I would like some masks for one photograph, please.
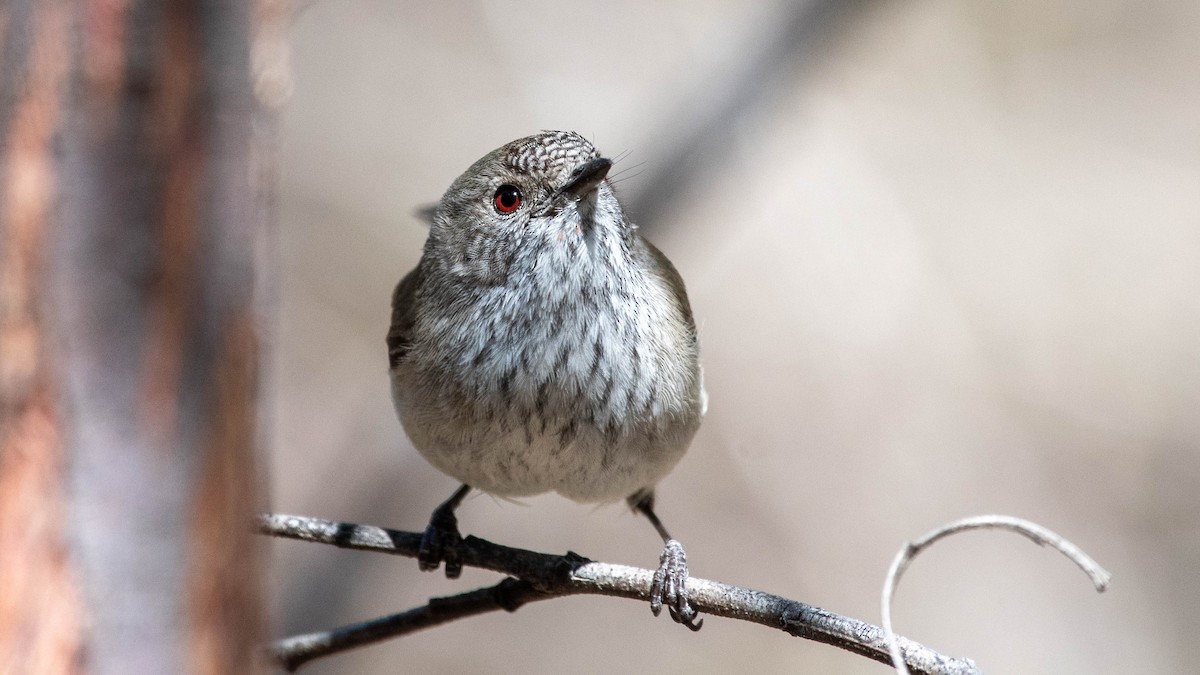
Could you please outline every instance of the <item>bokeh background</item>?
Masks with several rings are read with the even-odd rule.
[[[682,271],[700,327],[711,409],[690,453],[659,489],[660,513],[687,548],[693,575],[774,592],[877,623],[881,580],[897,547],[940,523],[974,513],[1003,512],[1035,520],[1071,538],[1115,573],[1111,591],[1100,596],[1068,561],[1008,533],[970,534],[943,543],[920,559],[904,579],[894,617],[901,633],[995,673],[1184,673],[1200,658],[1200,191],[1200,3],[1066,0],[811,2],[416,3],[387,0],[328,0],[307,5],[292,26],[293,95],[282,117],[282,316],[273,339],[273,509],[416,530],[456,484],[427,465],[405,440],[390,404],[383,343],[392,285],[417,262],[426,231],[411,213],[439,195],[476,158],[506,141],[547,128],[577,129],[619,162],[619,189],[635,219]],[[886,672],[880,664],[750,624],[712,618],[694,635],[632,601],[580,596],[475,618],[310,664],[309,673],[482,672]],[[273,541],[271,587],[278,636],[372,618],[494,581],[496,575],[468,570],[458,582],[418,572],[415,561]],[[660,544],[650,525],[618,506],[580,506],[551,494],[517,504],[477,495],[459,511],[463,530],[501,543],[648,567],[656,565]]]

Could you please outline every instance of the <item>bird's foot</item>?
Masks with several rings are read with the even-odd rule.
[[[688,570],[685,551],[680,543],[674,539],[668,539],[660,559],[660,565],[654,575],[651,590],[651,610],[655,616],[659,615],[665,603],[672,619],[694,631],[700,630],[704,620],[698,617],[698,613],[689,603],[687,587]]]
[[[422,536],[417,558],[421,571],[435,571],[444,560],[446,577],[451,579],[458,578],[462,571],[462,538],[457,527],[457,519],[452,509],[442,504],[432,515],[429,523]]]

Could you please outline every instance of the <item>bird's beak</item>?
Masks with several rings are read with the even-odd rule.
[[[605,178],[613,163],[610,159],[601,157],[587,161],[577,166],[571,173],[569,180],[561,189],[561,193],[570,195],[576,199],[582,198],[596,189]]]

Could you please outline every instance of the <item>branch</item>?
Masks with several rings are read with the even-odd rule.
[[[273,643],[267,650],[269,659],[291,672],[310,660],[402,635],[458,619],[501,609],[514,611],[527,602],[556,597],[542,593],[526,582],[508,577],[495,586],[483,588],[454,596],[431,599],[427,605],[384,617],[327,631],[294,636]]]
[[[505,574],[509,577],[497,585],[446,598],[435,598],[427,605],[387,617],[323,632],[286,638],[269,646],[269,657],[291,671],[316,658],[457,619],[499,609],[514,611],[527,602],[579,594],[595,594],[649,601],[653,571],[644,569],[592,561],[572,553],[553,555],[499,545],[468,535],[462,542],[462,564]],[[887,634],[882,628],[796,601],[750,589],[689,577],[687,582],[691,603],[702,613],[749,621],[781,630],[791,635],[829,644],[890,665]],[[262,534],[333,545],[338,547],[416,557],[421,534],[292,515],[264,514],[258,517],[258,529]],[[908,666],[913,672],[963,675],[980,673],[972,660],[947,657],[907,638],[896,638]]]
[[[896,587],[904,571],[918,554],[942,538],[962,532],[977,529],[1007,529],[1023,535],[1039,545],[1053,547],[1073,562],[1088,575],[1097,592],[1104,592],[1111,580],[1111,574],[1078,547],[1058,534],[1031,521],[1004,515],[985,515],[965,518],[944,525],[905,545],[896,555],[885,580],[881,598],[883,628],[890,642],[889,649],[894,659],[900,647],[900,639],[892,641],[891,607]],[[908,669],[901,663],[895,666],[899,675],[908,675]]]

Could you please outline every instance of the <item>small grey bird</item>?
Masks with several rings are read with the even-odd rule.
[[[454,511],[472,487],[498,496],[519,497],[553,491],[579,502],[607,502],[622,499],[649,519],[666,543],[652,589],[651,609],[657,615],[664,603],[675,620],[697,630],[701,624],[686,595],[686,555],[654,513],[654,488],[685,453],[706,409],[696,330],[683,282],[672,263],[631,225],[606,178],[613,161],[601,156],[589,141],[574,132],[551,131],[510,142],[478,160],[453,182],[432,213],[431,229],[419,264],[396,285],[387,340],[394,405],[410,441],[432,465],[465,484],[435,510],[422,539],[419,561],[423,570],[435,570],[443,560],[448,578],[461,573],[460,538]]]

